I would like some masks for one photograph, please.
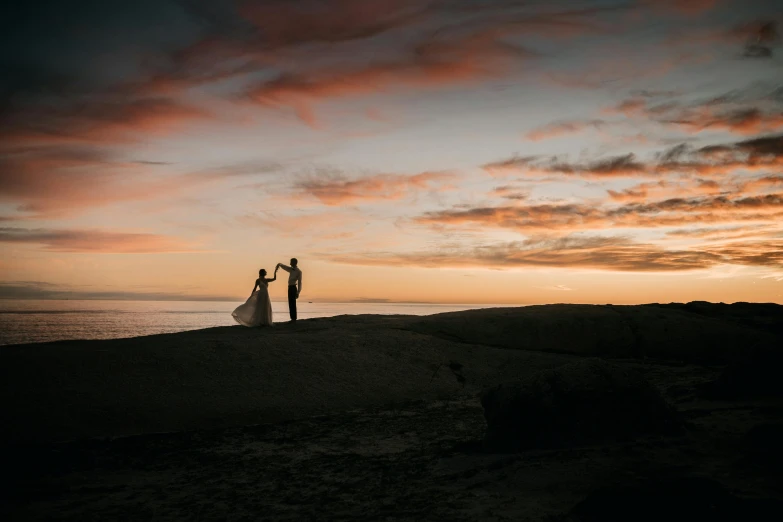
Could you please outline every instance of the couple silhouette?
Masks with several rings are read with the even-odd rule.
[[[291,322],[295,322],[297,318],[297,301],[302,289],[302,272],[298,265],[297,258],[291,258],[290,266],[279,263],[276,266],[273,278],[267,278],[267,271],[263,269],[259,270],[259,276],[256,280],[250,296],[245,303],[236,308],[231,314],[239,324],[249,327],[268,326],[273,325],[273,314],[268,289],[268,284],[277,280],[277,271],[281,268],[289,274],[288,281],[288,300]]]

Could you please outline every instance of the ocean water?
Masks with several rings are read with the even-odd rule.
[[[0,300],[0,345],[43,342],[70,339],[98,339],[119,338],[184,331],[211,327],[236,325],[230,313],[242,302],[166,301],[53,300]],[[485,308],[502,305],[450,305],[407,303],[335,303],[298,301],[298,318],[302,319],[349,314],[396,314],[425,315],[478,308]],[[274,322],[284,322],[289,320],[287,302],[273,301]]]

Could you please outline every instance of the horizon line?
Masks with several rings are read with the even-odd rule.
[[[352,300],[329,300],[317,297],[314,301],[306,301],[312,304],[399,304],[425,305],[459,306],[514,307],[551,305],[562,304],[574,305],[619,306],[636,306],[654,304],[686,304],[690,303],[735,304],[745,303],[762,304],[772,304],[783,306],[783,303],[771,301],[734,301],[730,302],[695,299],[687,301],[670,301],[662,303],[656,302],[619,303],[596,302],[566,302],[562,301],[545,303],[533,303],[509,302],[505,303],[493,302],[445,302],[421,301],[371,300],[356,299]],[[243,302],[247,298],[230,298],[226,296],[213,298],[169,298],[147,299],[121,298],[68,298],[24,297],[0,297],[0,301],[116,301],[139,302]],[[277,303],[287,303],[287,300],[270,300]]]
[[[247,297],[235,297],[222,296],[220,297],[194,297],[190,298],[180,297],[164,297],[152,299],[146,298],[98,297],[80,297],[76,298],[58,297],[0,297],[0,301],[4,300],[13,301],[120,301],[143,302],[245,302]],[[363,304],[419,304],[442,305],[513,305],[522,306],[534,303],[527,303],[455,302],[418,301],[371,299],[336,299],[314,298],[310,303],[328,303],[333,304],[340,303]],[[271,299],[272,302],[287,303],[286,299]],[[301,298],[298,302],[307,301]]]

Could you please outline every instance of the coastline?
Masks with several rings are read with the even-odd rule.
[[[646,481],[703,481],[691,497],[708,507],[718,502],[749,502],[760,498],[775,510],[783,503],[776,458],[780,455],[778,427],[783,417],[783,402],[774,383],[771,397],[709,398],[702,392],[728,368],[762,349],[780,354],[783,305],[689,303],[673,305],[610,306],[564,305],[476,310],[424,316],[342,316],[309,320],[262,329],[226,327],[107,341],[70,341],[0,348],[0,454],[8,465],[3,472],[6,488],[0,514],[15,520],[151,519],[319,519],[327,516],[350,520],[384,519],[439,520],[512,519],[573,522],[568,512],[602,487]],[[687,427],[684,434],[552,449],[536,449],[514,454],[480,450],[486,426],[479,397],[487,388],[597,357],[644,377],[679,414]]]
[[[3,302],[0,308],[0,347],[17,344],[30,344],[63,340],[112,339],[167,333],[174,333],[214,327],[236,325],[230,313],[244,301],[221,302],[211,301],[115,301],[93,300],[19,300]],[[364,303],[304,302],[299,304],[300,319],[362,314],[381,315],[422,315],[494,307],[499,305],[389,303]],[[289,318],[287,301],[273,301],[273,317],[278,323],[287,322]]]
[[[278,324],[269,329],[251,329],[235,326],[123,339],[76,341],[7,346],[0,349],[0,378],[4,383],[1,395],[0,441],[34,440],[51,441],[175,431],[281,421],[355,408],[384,405],[404,400],[444,398],[459,392],[476,394],[486,387],[587,356],[626,359],[657,359],[725,365],[758,346],[776,346],[782,335],[783,306],[760,304],[690,304],[622,306],[598,305],[548,305],[517,308],[494,308],[420,316],[349,315]],[[456,361],[464,368],[464,383],[443,368]]]

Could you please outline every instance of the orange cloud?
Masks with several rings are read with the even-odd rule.
[[[527,205],[471,208],[429,212],[414,219],[416,223],[428,225],[453,225],[474,224],[513,229],[519,231],[527,231],[551,228],[564,229],[585,229],[606,222],[608,218],[598,209],[589,205],[569,204],[554,205],[550,204],[539,204],[535,205]]]
[[[690,239],[704,239],[714,241],[721,241],[738,239],[757,238],[764,235],[769,236],[780,235],[781,231],[779,227],[765,225],[749,226],[742,226],[711,228],[679,229],[666,232],[667,236]]]
[[[572,163],[558,156],[541,157],[537,156],[521,157],[517,156],[483,165],[483,169],[492,176],[522,175],[529,176],[551,175],[576,176],[585,178],[638,177],[659,177],[671,175],[694,176],[724,176],[737,171],[763,172],[783,166],[783,135],[773,135],[725,145],[710,146],[694,149],[685,144],[678,145],[659,154],[655,160],[646,162],[640,160],[632,153],[580,163]]]
[[[120,162],[107,152],[93,148],[72,147],[48,147],[37,149],[23,149],[17,152],[0,155],[0,202],[12,204],[27,217],[52,218],[79,212],[89,208],[96,208],[124,202],[149,200],[173,195],[239,176],[249,176],[279,170],[279,164],[244,165],[233,168],[215,169],[187,174],[161,176],[155,162]]]
[[[147,197],[150,187],[122,175],[122,171],[128,172],[133,167],[129,164],[112,164],[107,155],[90,149],[51,148],[41,152],[26,152],[6,155],[0,158],[0,201],[16,204],[22,212],[51,216],[86,207],[107,205],[112,203]],[[137,166],[136,170],[143,171],[142,167]]]
[[[156,62],[145,78],[128,86],[136,95],[171,95],[195,87],[273,68],[281,76],[269,85],[258,85],[246,94],[262,104],[291,107],[309,124],[315,123],[313,104],[326,98],[359,95],[395,88],[441,86],[448,83],[469,81],[502,73],[505,67],[489,63],[503,58],[530,57],[529,53],[502,40],[509,35],[541,35],[558,38],[612,30],[608,23],[600,21],[601,15],[625,9],[616,7],[558,9],[530,6],[523,10],[512,3],[494,0],[474,5],[461,3],[402,0],[241,0],[209,10],[211,15],[220,12],[220,18],[208,26],[204,37]],[[359,42],[371,52],[365,54],[350,46]],[[389,33],[396,33],[393,43],[379,42],[379,38],[391,38]]]
[[[110,231],[98,229],[76,230],[54,229],[33,229],[11,228],[0,228],[0,243],[27,244],[41,245],[47,251],[74,253],[112,253],[135,254],[168,253],[189,253],[198,251],[190,244],[177,238],[154,234]]]
[[[729,263],[743,265],[773,267],[783,267],[783,241],[779,240],[765,240],[761,241],[731,242],[722,245],[713,247],[705,248],[706,252],[715,254],[720,256]]]
[[[737,242],[721,245],[683,249],[667,248],[657,245],[636,242],[624,237],[578,236],[567,236],[556,238],[532,238],[528,240],[427,252],[403,253],[389,252],[325,255],[330,261],[345,264],[371,266],[394,266],[486,268],[545,267],[552,268],[589,269],[640,272],[665,272],[704,269],[726,264],[772,267],[783,267],[783,240]]]
[[[348,180],[338,177],[330,179],[313,179],[298,182],[295,187],[300,194],[315,197],[325,205],[334,206],[346,203],[352,203],[383,200],[396,200],[410,195],[416,191],[427,190],[445,190],[454,189],[447,182],[454,181],[458,176],[452,173],[442,172],[426,172],[414,175],[381,174],[361,178],[354,180]]]
[[[664,189],[668,187],[668,184],[664,181],[660,181],[655,183],[641,183],[621,191],[607,190],[608,194],[612,200],[621,202],[634,201],[642,201],[647,200],[651,191],[656,190]]]
[[[48,146],[68,144],[111,144],[132,141],[144,135],[166,135],[188,123],[209,118],[211,113],[202,109],[165,99],[138,99],[113,102],[91,102],[84,105],[78,104],[61,107],[35,106],[15,109],[0,127],[0,139],[5,147],[34,146],[39,145]]]
[[[528,140],[535,141],[540,141],[546,139],[554,138],[566,135],[580,132],[588,128],[599,128],[606,124],[601,120],[589,120],[587,121],[575,121],[555,122],[535,129],[529,132],[525,135]]]
[[[644,117],[654,118],[680,107],[679,103],[673,102],[666,102],[656,101],[653,105],[650,101],[658,96],[636,96],[624,100],[616,105],[604,108],[602,112],[606,114],[622,114],[629,118]]]
[[[645,201],[652,198],[669,198],[693,196],[695,194],[709,194],[713,195],[731,191],[721,186],[721,184],[713,180],[696,179],[685,182],[675,182],[662,180],[657,182],[641,183],[620,191],[608,189],[607,192],[611,200],[619,202],[638,202]]]
[[[753,135],[783,130],[783,113],[776,104],[768,99],[748,96],[741,93],[731,93],[708,100],[692,103],[685,103],[674,100],[653,102],[653,96],[636,96],[625,100],[614,106],[605,108],[603,112],[609,114],[620,114],[633,119],[646,119],[662,125],[677,127],[690,133],[698,133],[710,130],[723,130],[740,135]]]
[[[631,98],[623,101],[615,107],[608,107],[603,111],[610,114],[615,113],[620,113],[630,117],[631,116],[635,116],[643,112],[647,105],[646,100],[638,98]]]
[[[429,88],[474,81],[500,75],[506,71],[511,57],[523,55],[522,51],[513,52],[484,34],[457,43],[441,44],[430,44],[419,47],[413,57],[403,60],[372,64],[365,67],[352,70],[311,72],[304,74],[284,74],[276,79],[253,88],[247,94],[249,98],[264,105],[291,107],[302,121],[312,127],[318,127],[313,105],[323,100],[371,94],[395,88]]]
[[[295,2],[283,1],[262,2],[242,0],[239,6],[240,13],[262,32],[264,44],[272,48],[276,48],[313,42],[327,42],[331,43],[365,39],[411,23],[419,17],[427,4],[410,0],[335,0],[328,2],[308,0]]]
[[[296,70],[286,63],[277,64],[281,73],[276,79],[259,84],[246,91],[247,98],[263,105],[291,108],[302,121],[313,127],[320,126],[314,107],[325,100],[360,96],[393,90],[442,88],[508,75],[515,63],[538,56],[518,43],[511,44],[508,37],[535,36],[559,37],[609,30],[609,25],[597,22],[601,14],[615,12],[620,8],[531,9],[521,10],[511,4],[488,2],[478,6],[430,3],[419,13],[414,7],[422,3],[410,2],[344,0],[338,3],[336,12],[301,9],[300,4],[272,15],[272,21],[279,16],[287,19],[269,31],[273,42],[306,41],[310,38],[320,41],[343,41],[376,35],[389,29],[404,26],[409,30],[400,41],[411,42],[410,48],[393,53],[380,48],[367,60],[333,60],[328,67],[308,65],[309,59],[303,56]]]
[[[202,301],[234,301],[240,299],[236,296],[202,295],[184,292],[169,292],[149,290],[147,291],[113,290],[93,290],[80,286],[64,285],[38,281],[6,281],[0,283],[0,299],[49,299],[62,300],[68,299],[77,300],[131,300],[154,301],[166,301],[170,300],[183,301],[197,300]]]
[[[477,225],[510,229],[523,233],[547,230],[582,230],[612,228],[653,228],[679,226],[694,222],[725,223],[745,221],[771,222],[783,215],[783,194],[765,194],[767,195],[730,197],[722,196],[709,196],[690,198],[674,198],[644,203],[629,203],[619,206],[600,207],[588,204],[528,204],[524,205],[468,208],[429,212],[415,218],[416,223],[427,225]]]
[[[742,212],[749,209],[758,210],[783,208],[783,194],[765,194],[765,195],[738,197],[714,196],[691,198],[673,198],[655,202],[640,204],[632,204],[610,211],[608,215],[617,216],[628,214],[642,214],[662,212],[693,212],[717,210],[724,212]]]
[[[691,132],[698,133],[706,130],[719,129],[725,130],[742,135],[753,135],[761,133],[783,130],[783,112],[771,113],[766,113],[756,108],[740,109],[711,115],[706,109],[698,114],[692,113],[683,115],[683,119],[669,121]]]
[[[502,161],[489,163],[481,167],[492,176],[501,176],[511,174],[539,175],[546,174],[558,174],[574,176],[602,178],[609,177],[631,177],[651,174],[646,165],[638,161],[633,153],[591,161],[587,163],[570,163],[557,157],[542,158],[533,156],[525,157],[513,157]]]
[[[509,186],[500,186],[494,188],[490,193],[491,196],[500,197],[505,199],[516,200],[523,200],[528,199],[529,193],[523,189],[519,187]]]
[[[779,175],[772,176],[765,176],[763,177],[745,181],[742,183],[741,190],[744,192],[754,192],[760,190],[769,190],[777,188],[783,188],[783,176]]]

